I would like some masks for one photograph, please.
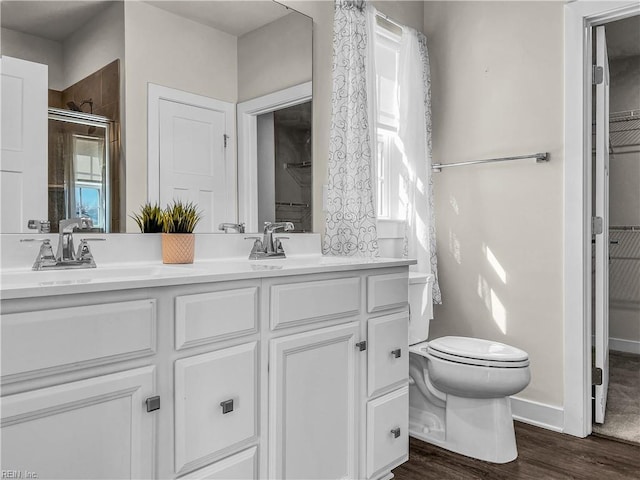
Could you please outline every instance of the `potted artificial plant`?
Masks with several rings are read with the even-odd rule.
[[[163,217],[164,213],[157,203],[152,205],[149,201],[140,207],[140,213],[135,213],[130,216],[136,223],[140,229],[141,233],[161,233],[163,230]]]
[[[192,202],[184,203],[179,200],[175,200],[163,211],[162,218],[162,251],[163,263],[170,264],[176,264],[193,263],[195,248],[195,236],[193,232],[201,217],[201,212],[198,212],[197,208]]]

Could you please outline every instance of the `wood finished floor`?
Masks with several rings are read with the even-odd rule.
[[[583,439],[516,422],[516,435],[519,455],[516,460],[507,464],[495,464],[473,459],[453,453],[415,439],[411,438],[409,461],[394,470],[395,480],[473,480],[477,479],[492,480],[532,479],[539,480],[554,479],[605,480],[628,479],[640,479],[640,446],[592,436]]]

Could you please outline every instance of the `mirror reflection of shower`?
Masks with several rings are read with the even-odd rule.
[[[60,219],[84,216],[92,219],[95,231],[109,232],[110,205],[109,158],[109,120],[104,117],[87,113],[77,110],[65,110],[49,108],[49,142],[48,177],[49,217],[52,232],[56,232]]]
[[[311,101],[259,115],[257,119],[258,137],[258,176],[261,180],[258,186],[258,215],[259,225],[266,221],[290,221],[295,225],[295,232],[312,232],[311,187],[312,180],[311,127]]]

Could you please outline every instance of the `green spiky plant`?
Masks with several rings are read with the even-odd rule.
[[[198,211],[196,205],[191,202],[183,202],[179,200],[174,200],[173,203],[167,206],[163,213],[163,233],[192,233],[202,217],[202,213]]]
[[[153,204],[152,205],[149,201],[140,207],[140,213],[133,213],[130,217],[134,219],[140,229],[141,233],[161,233],[163,230],[163,221],[164,213],[157,203]]]

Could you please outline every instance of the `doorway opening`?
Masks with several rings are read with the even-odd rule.
[[[592,198],[594,215],[602,218],[603,232],[592,236],[594,271],[592,281],[593,302],[592,329],[595,333],[592,348],[594,370],[592,391],[593,433],[640,444],[640,405],[637,400],[640,396],[640,92],[637,87],[640,83],[640,14],[594,27],[593,37],[596,41],[594,52],[594,105]],[[608,65],[602,65],[603,55],[598,53],[598,42],[605,43],[604,58]],[[609,85],[604,101],[600,96],[604,83]],[[604,66],[602,79],[597,69]],[[606,120],[598,124],[604,113]]]
[[[298,222],[291,220],[298,231],[311,231],[300,227],[304,225],[311,229],[312,223],[311,213],[312,207],[312,170],[311,151],[312,139],[311,135],[312,81],[300,84],[237,104],[238,130],[238,175],[239,221],[246,224],[246,232],[262,232],[261,222],[270,217],[269,221],[273,221],[278,215],[275,202],[302,204],[297,206],[287,205],[288,211],[281,205],[281,219],[292,215],[292,208],[297,210],[296,215],[302,215]],[[269,116],[283,116],[279,124],[302,125],[297,135],[300,152],[289,155],[290,159],[284,163],[292,163],[289,173],[285,172],[284,178],[298,174],[298,181],[305,190],[305,196],[298,196],[296,200],[279,200],[275,194],[275,188],[269,199],[261,198],[268,191],[260,187],[268,184],[264,177],[258,174],[258,169],[266,169],[267,178],[275,180],[275,171],[271,166],[273,162],[260,162],[259,156],[258,122],[260,118],[264,124],[262,130],[266,137],[272,136],[273,120],[270,128],[264,129],[269,123]],[[303,218],[307,216],[304,212],[308,212],[308,221]]]
[[[303,233],[312,231],[311,191],[312,169],[311,140],[311,101],[259,115],[257,122],[258,150],[258,176],[261,180],[258,185],[258,225],[262,225],[266,222],[292,222],[295,228],[292,232]]]

